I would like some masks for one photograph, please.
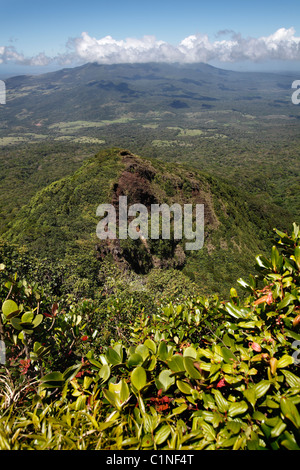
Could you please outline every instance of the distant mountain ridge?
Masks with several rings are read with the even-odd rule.
[[[267,114],[276,105],[289,104],[282,90],[289,91],[296,74],[280,75],[268,73],[248,72],[235,72],[219,69],[203,63],[190,65],[148,63],[144,64],[130,64],[100,65],[93,62],[79,67],[68,68],[38,76],[23,75],[9,78],[6,82],[7,92],[7,106],[1,110],[1,120],[3,124],[8,123],[10,133],[13,126],[30,128],[43,120],[43,126],[65,121],[113,119],[132,112],[146,114],[153,111],[175,112],[179,109],[188,109],[192,111],[203,109],[225,109],[228,102],[235,101],[237,110],[243,112],[246,101],[250,112],[249,102],[255,102],[261,113]],[[265,102],[263,107],[259,101]]]

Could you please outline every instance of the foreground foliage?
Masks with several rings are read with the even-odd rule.
[[[114,298],[107,306],[112,326],[110,344],[106,346],[101,333],[100,311],[95,301],[86,300],[74,303],[68,297],[55,304],[38,286],[8,276],[5,265],[0,265],[2,281],[0,291],[2,301],[1,344],[5,343],[6,361],[1,370],[0,381],[1,412],[0,425],[0,449],[7,449],[236,449],[255,450],[300,449],[300,381],[299,374],[300,336],[299,332],[300,318],[300,242],[299,228],[295,223],[291,235],[275,230],[276,240],[269,259],[262,256],[256,258],[257,275],[237,282],[245,289],[246,297],[239,297],[235,288],[231,288],[229,301],[220,301],[217,296],[211,298],[199,297],[183,299],[150,309],[141,306],[134,312],[134,300]]]

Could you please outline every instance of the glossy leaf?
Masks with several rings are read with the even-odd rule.
[[[192,387],[186,382],[181,380],[177,380],[176,383],[177,386],[180,391],[185,394],[191,394]]]
[[[143,361],[143,357],[140,354],[136,353],[134,353],[130,355],[127,362],[129,367],[135,367],[142,364],[144,360]]]
[[[189,357],[184,357],[183,360],[185,369],[190,376],[191,378],[200,380],[202,377],[201,373],[195,368],[193,359]]]
[[[171,427],[168,425],[163,425],[159,430],[155,432],[154,440],[157,445],[159,445],[166,441],[169,436],[171,432]]]
[[[244,390],[243,394],[244,396],[249,402],[253,407],[254,409],[256,402],[257,398],[256,393],[254,388],[250,388],[245,390]]]
[[[230,404],[229,403],[223,396],[219,390],[214,390],[214,397],[218,408],[221,413],[226,413],[229,408]]]
[[[168,367],[174,372],[180,372],[185,371],[183,356],[177,354],[173,356],[172,357],[168,362]]]
[[[165,341],[162,341],[159,345],[158,352],[158,356],[162,361],[166,361],[168,358],[169,352],[168,354],[168,349],[167,345]]]
[[[283,355],[277,362],[277,368],[284,368],[294,363],[294,361],[293,357],[288,355]]]
[[[116,365],[121,363],[122,361],[120,356],[113,348],[109,347],[107,351],[107,352],[106,356],[108,360],[112,365]]]
[[[282,372],[284,375],[286,379],[286,380],[290,387],[296,387],[300,388],[300,378],[291,372],[287,370],[283,370]]]
[[[297,429],[300,429],[300,416],[298,411],[292,400],[284,397],[282,397],[280,401],[280,405],[281,409],[282,412],[285,417],[286,418],[292,422]]]
[[[101,379],[102,379],[102,383],[106,382],[109,379],[111,371],[110,366],[105,364],[105,365],[102,366],[98,374]]]
[[[176,382],[175,381],[174,377],[171,376],[172,372],[170,370],[164,369],[166,370],[161,371],[158,378],[158,382],[157,384],[159,389],[162,388],[165,393],[170,387],[172,385]]]
[[[154,354],[156,354],[156,350],[157,350],[156,344],[153,340],[149,339],[146,339],[144,343],[145,346]]]
[[[271,385],[271,382],[266,380],[263,380],[257,384],[252,388],[254,388],[257,399],[260,398],[266,394],[269,389]]]
[[[228,416],[233,417],[246,413],[248,410],[248,406],[246,402],[244,401],[238,401],[240,402],[232,403],[230,404],[228,410]]]
[[[225,307],[228,313],[233,317],[237,319],[241,318],[243,319],[247,318],[250,314],[250,311],[244,308],[240,307],[237,306],[231,303],[227,303]]]
[[[5,300],[2,305],[2,311],[4,316],[8,319],[12,318],[17,315],[18,315],[20,311],[18,305],[13,300],[9,299],[7,300]]]
[[[134,387],[139,391],[146,385],[147,381],[147,377],[146,372],[143,367],[139,366],[140,367],[136,367],[131,373],[131,382]]]

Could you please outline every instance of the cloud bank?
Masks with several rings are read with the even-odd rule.
[[[232,63],[244,61],[263,62],[271,60],[300,61],[300,37],[296,36],[295,28],[288,28],[281,28],[271,35],[257,38],[249,37],[245,38],[240,34],[230,31],[220,31],[217,35],[217,39],[213,41],[205,34],[197,34],[188,36],[177,45],[173,45],[166,42],[158,40],[153,36],[145,36],[141,39],[129,38],[122,40],[117,40],[109,36],[98,39],[90,36],[87,32],[83,32],[80,37],[69,40],[66,46],[66,53],[53,57],[47,57],[43,52],[33,57],[25,57],[23,53],[19,53],[13,46],[0,46],[0,63],[12,63],[36,66],[48,65],[55,63],[61,65],[80,64],[88,62],[96,62],[102,64],[126,63],[165,62],[193,63],[200,62],[208,63],[214,61]],[[231,34],[229,39],[220,39],[225,35]]]

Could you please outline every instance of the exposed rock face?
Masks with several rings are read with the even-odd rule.
[[[117,219],[119,214],[119,196],[127,196],[128,206],[137,203],[142,204],[147,207],[150,214],[152,204],[168,203],[170,207],[173,203],[188,204],[204,204],[205,210],[205,225],[212,230],[218,227],[219,223],[214,210],[210,188],[206,181],[202,184],[192,173],[187,171],[180,175],[172,173],[166,174],[161,172],[159,168],[154,167],[150,161],[144,160],[125,150],[120,152],[120,157],[124,167],[118,179],[114,184],[112,190],[111,202],[115,208]],[[161,246],[141,236],[137,241],[109,240],[102,240],[96,247],[98,259],[104,259],[107,255],[111,256],[118,265],[128,269],[133,269],[138,272],[146,272],[153,267],[173,267],[182,268],[185,263],[186,255],[179,240],[163,240],[165,245],[162,257],[160,256]]]

